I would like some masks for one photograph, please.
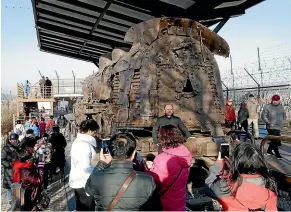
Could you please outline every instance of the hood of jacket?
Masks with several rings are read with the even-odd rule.
[[[246,175],[242,174],[241,177],[243,178],[243,182],[241,186],[239,187],[235,198],[240,201],[239,202],[239,203],[248,208],[252,210],[261,208],[265,207],[268,201],[274,193],[265,187],[265,183],[263,178],[259,175]]]
[[[257,104],[257,99],[256,101],[255,97],[250,97],[248,100],[249,102],[253,104]]]
[[[94,137],[90,135],[78,133],[77,136],[77,141],[80,141],[78,142],[82,141],[87,143],[95,147],[96,147],[96,141]]]
[[[169,156],[177,156],[178,160],[180,165],[185,168],[189,168],[191,165],[192,156],[191,152],[187,149],[187,147],[183,145],[179,145],[178,147],[172,148],[163,148],[163,153],[164,153]],[[191,158],[191,160],[188,159]]]

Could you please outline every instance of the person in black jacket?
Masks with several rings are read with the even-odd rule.
[[[7,196],[8,204],[12,205],[11,204],[12,200],[12,194],[11,187],[10,187],[13,182],[13,168],[12,163],[19,159],[19,151],[20,153],[19,144],[19,138],[18,134],[14,133],[13,133],[8,137],[8,141],[1,151],[1,165],[2,165],[4,169],[3,184],[3,188],[7,189]]]
[[[133,164],[132,162],[135,156],[136,150],[136,140],[130,133],[119,133],[110,138],[108,147],[110,154],[105,156],[103,153],[103,147],[100,152],[100,160],[92,173],[86,183],[85,190],[90,196],[94,197],[96,211],[102,211],[106,210],[117,194],[126,180],[133,171]],[[152,195],[156,186],[152,176],[145,173],[137,171],[135,176],[124,193],[116,204],[113,210],[122,210],[131,211],[144,210],[143,206]]]
[[[37,139],[34,135],[34,131],[32,129],[28,129],[27,131],[26,129],[26,137],[25,137],[21,140],[20,145],[21,149],[25,149],[27,147],[34,148],[35,145],[37,141]]]
[[[52,165],[51,170],[52,168],[52,173],[55,173],[57,167],[61,169],[60,170],[62,177],[64,177],[64,169],[66,160],[65,159],[65,148],[67,145],[66,139],[65,138],[61,132],[60,134],[60,129],[58,126],[54,126],[53,129],[53,134],[50,136],[48,141],[52,144],[53,155],[52,158]]]
[[[154,126],[152,132],[153,140],[155,145],[159,146],[159,153],[160,153],[162,149],[160,145],[158,143],[158,135],[159,129],[163,126],[168,125],[172,125],[179,129],[182,133],[184,137],[189,138],[191,135],[187,128],[180,118],[176,116],[172,115],[174,114],[174,109],[173,105],[169,104],[167,105],[166,105],[164,109],[165,111],[165,115],[158,118],[155,125]]]
[[[243,127],[246,132],[247,132],[248,128],[248,121],[249,113],[247,108],[247,104],[243,102],[243,103],[240,104],[240,108],[238,112],[238,116],[237,121],[239,126],[238,127],[238,128],[240,131]]]
[[[46,77],[45,84],[46,98],[50,98],[51,96],[52,84],[51,79],[50,81],[48,77]]]

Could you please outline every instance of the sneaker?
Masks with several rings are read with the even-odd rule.
[[[276,157],[278,160],[282,160],[283,159],[281,155],[278,153],[277,155],[276,153]]]
[[[275,153],[272,151],[274,150],[270,151],[267,151],[267,155],[275,156]]]

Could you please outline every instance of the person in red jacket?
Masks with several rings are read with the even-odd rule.
[[[55,122],[53,118],[55,118],[51,115],[49,120],[46,125],[46,131],[49,135],[52,131],[53,126],[55,126]]]
[[[232,99],[228,99],[227,102],[227,104],[225,106],[225,123],[226,127],[231,129],[233,128],[236,121],[235,108],[234,109]]]
[[[273,180],[265,162],[263,156],[257,147],[253,144],[242,142],[236,146],[230,160],[227,156],[222,160],[220,152],[218,159],[214,165],[210,167],[210,174],[205,181],[205,193],[210,197],[217,200],[222,206],[223,210],[230,211],[261,211],[259,210],[268,211],[278,211],[277,206],[277,188],[275,181]]]

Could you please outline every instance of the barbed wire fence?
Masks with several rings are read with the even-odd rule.
[[[228,69],[221,70],[221,74],[224,87],[224,98],[232,98],[237,110],[241,102],[245,102],[250,94],[257,96],[259,100],[261,111],[265,104],[269,103],[271,98],[275,94],[279,94],[281,97],[282,103],[287,113],[287,119],[291,121],[291,43],[286,43],[275,46],[271,46],[266,48],[258,48],[256,52],[258,54],[250,54],[250,59],[241,58],[233,59],[230,56],[230,68]]]

